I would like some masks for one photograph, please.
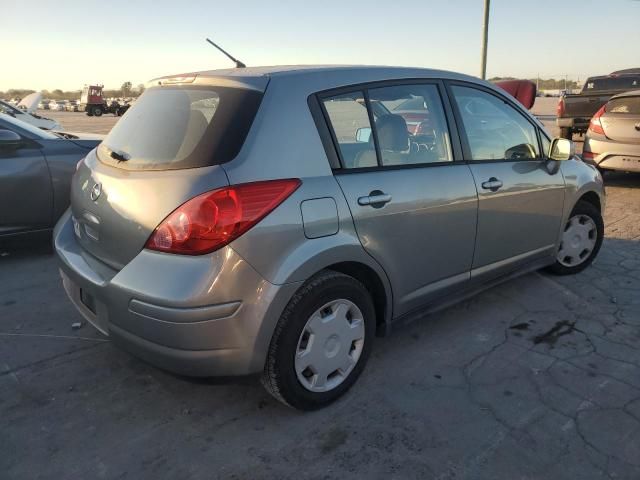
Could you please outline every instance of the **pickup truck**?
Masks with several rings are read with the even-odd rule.
[[[583,134],[587,131],[591,117],[614,95],[623,92],[640,88],[640,74],[634,73],[624,73],[602,76],[588,77],[580,93],[565,95],[560,98],[557,107],[557,124],[560,129],[560,136],[571,140],[573,133]]]

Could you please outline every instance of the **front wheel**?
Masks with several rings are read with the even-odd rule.
[[[585,201],[579,201],[571,213],[563,232],[559,249],[556,255],[556,262],[548,269],[553,273],[560,275],[566,275],[578,273],[591,264],[600,250],[604,235],[604,224],[601,213],[593,204]]]
[[[363,369],[369,355],[375,331],[376,318],[372,298],[363,284],[350,276],[328,270],[319,273],[304,284],[289,302],[276,326],[271,342],[262,378],[263,385],[277,399],[285,404],[301,410],[314,410],[327,405],[343,395],[356,381]]]
[[[93,107],[93,115],[97,117],[98,117],[102,116],[103,112],[101,107],[97,106],[95,107]]]

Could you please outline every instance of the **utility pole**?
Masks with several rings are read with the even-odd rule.
[[[490,0],[484,0],[484,9],[483,32],[482,44],[481,63],[481,78],[486,80],[487,47],[488,41],[489,12],[490,10]]]

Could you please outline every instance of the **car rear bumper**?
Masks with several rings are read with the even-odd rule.
[[[603,169],[624,171],[631,172],[640,172],[640,144],[628,144],[620,143],[605,139],[602,140],[587,136],[584,143],[583,152],[593,152],[593,158],[588,161]]]
[[[299,284],[274,285],[268,282],[229,247],[205,256],[193,257],[165,254],[144,250],[120,271],[114,270],[85,252],[76,241],[68,211],[58,223],[54,232],[54,240],[64,286],[69,297],[81,314],[94,326],[112,339],[114,344],[156,366],[180,374],[198,376],[244,375],[262,371],[272,333],[278,318]]]
[[[590,119],[580,118],[557,118],[556,121],[558,127],[570,127],[579,130],[587,130]]]

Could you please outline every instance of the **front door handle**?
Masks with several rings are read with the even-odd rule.
[[[372,192],[367,196],[363,196],[358,198],[358,204],[362,206],[371,206],[375,208],[380,208],[392,200],[391,195],[385,194],[382,192],[377,190]]]
[[[485,189],[490,190],[494,192],[498,190],[503,186],[503,182],[496,178],[496,177],[492,177],[487,181],[486,181],[481,184],[483,189]]]

